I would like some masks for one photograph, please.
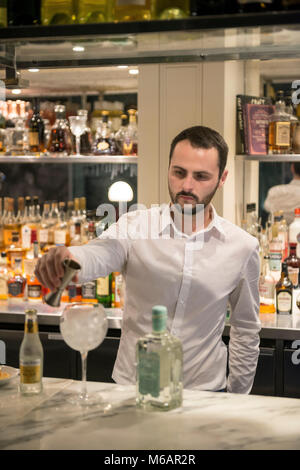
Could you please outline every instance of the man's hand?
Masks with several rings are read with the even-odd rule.
[[[40,283],[48,288],[52,291],[56,290],[60,286],[62,278],[64,274],[64,269],[62,263],[65,258],[71,258],[76,261],[72,254],[67,248],[63,246],[59,246],[50,249],[43,257],[39,259],[35,269],[35,274]],[[78,276],[76,274],[72,280],[75,282],[78,280]]]

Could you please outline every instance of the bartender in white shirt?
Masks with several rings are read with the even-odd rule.
[[[300,162],[291,163],[291,169],[293,177],[290,183],[286,184],[277,185],[270,188],[264,203],[264,209],[271,213],[277,212],[281,210],[283,211],[284,218],[288,225],[295,219],[294,210],[300,206]]]
[[[185,227],[181,225],[174,206],[168,205],[126,213],[97,238],[82,246],[53,248],[38,261],[36,275],[41,283],[53,290],[58,287],[63,274],[62,261],[65,257],[73,257],[83,266],[77,281],[82,282],[107,276],[111,272],[123,272],[126,287],[121,339],[112,377],[118,384],[134,384],[136,379],[135,366],[135,348],[138,338],[151,331],[151,310],[153,305],[162,304],[168,308],[168,329],[182,341],[184,358],[183,379],[185,388],[215,391],[226,390],[235,393],[250,393],[255,375],[259,351],[259,294],[258,290],[259,268],[258,241],[245,231],[219,216],[210,202],[216,191],[224,185],[228,172],[225,168],[227,160],[228,148],[222,136],[213,130],[202,126],[196,126],[183,131],[174,138],[171,144],[168,183],[171,202],[181,208],[187,209],[188,219],[184,218]],[[228,301],[231,305],[229,356],[229,374],[226,378],[227,348],[222,340]],[[197,226],[199,215],[203,222],[201,227]]]

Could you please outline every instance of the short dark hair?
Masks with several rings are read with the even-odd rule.
[[[300,176],[300,162],[295,162],[293,163],[294,167],[294,170],[297,175]]]
[[[170,148],[169,161],[169,165],[170,165],[175,146],[181,141],[188,140],[193,148],[204,148],[206,149],[215,148],[218,150],[219,160],[219,179],[221,176],[226,166],[228,153],[228,146],[225,141],[223,137],[216,131],[210,128],[203,126],[193,126],[182,131],[172,140]]]

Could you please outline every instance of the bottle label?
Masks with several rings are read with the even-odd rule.
[[[108,296],[109,294],[109,276],[108,276],[104,278],[98,278],[97,281],[97,295],[100,296]]]
[[[82,285],[82,298],[85,299],[95,299],[96,297],[96,283],[92,281],[93,282],[87,282],[83,284]]]
[[[293,284],[294,287],[297,287],[299,282],[299,268],[296,268],[288,266],[288,274],[289,278]]]
[[[14,297],[19,297],[23,295],[23,290],[24,286],[22,282],[14,281],[8,283],[8,292],[9,296]]]
[[[39,234],[39,242],[42,243],[48,243],[48,229],[40,229]]]
[[[28,284],[28,297],[31,298],[41,298],[42,286],[37,284],[33,285]]]
[[[139,393],[143,395],[149,394],[154,397],[159,397],[160,387],[160,358],[158,354],[154,352],[149,352],[142,350],[139,353],[139,362],[138,366],[139,380]]]
[[[271,271],[280,271],[281,269],[281,261],[282,257],[281,253],[269,253],[269,267]]]
[[[41,362],[40,358],[35,360],[21,360],[20,363],[20,380],[22,384],[30,384],[39,383],[41,380]]]
[[[35,131],[29,131],[29,145],[31,146],[38,147],[39,145],[39,133]]]
[[[275,122],[275,145],[279,146],[283,146],[288,148],[290,145],[290,123],[288,122]]]
[[[22,233],[21,231],[22,239],[22,248],[26,249],[30,249],[31,247],[31,230],[29,226],[25,225],[22,228]]]
[[[274,299],[274,284],[273,284],[262,279],[262,280],[259,281],[259,293],[261,298]]]
[[[20,240],[20,232],[13,230],[8,229],[4,229],[3,233],[4,241],[5,246],[10,246],[8,245],[15,244],[13,245],[19,244]]]
[[[140,6],[146,6],[146,0],[117,0],[117,6],[133,6],[131,5]]]
[[[65,245],[66,243],[66,232],[62,230],[56,230],[54,233],[54,243],[57,245]]]
[[[283,292],[279,292],[277,296],[277,310],[281,312],[282,313],[290,313],[292,309],[292,296],[289,292],[285,291],[281,291]]]

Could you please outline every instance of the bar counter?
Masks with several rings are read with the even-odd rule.
[[[20,324],[24,324],[24,311],[28,308],[36,308],[38,312],[38,317],[39,325],[46,326],[59,326],[59,319],[65,305],[64,303],[60,307],[54,308],[42,303],[34,303],[26,301],[19,303],[9,303],[6,301],[0,301],[0,324],[8,324],[12,325]],[[300,339],[300,310],[299,313],[295,313],[291,315],[261,314],[260,317],[262,328],[259,336],[264,339],[275,339],[292,340]],[[114,329],[121,329],[122,323],[122,309],[108,308],[106,311],[108,318],[108,327]],[[227,320],[224,330],[224,336],[229,336],[230,324],[230,320]]]
[[[41,395],[32,397],[22,397],[18,391],[19,380],[17,376],[10,382],[0,387],[0,450],[51,450],[55,449],[68,450],[98,449],[113,450],[137,449],[150,450],[153,456],[155,450],[246,449],[300,449],[300,408],[298,399],[184,390],[183,407],[167,412],[146,412],[135,408],[135,387],[93,382],[88,383],[89,389],[101,391],[105,399],[111,400],[111,408],[103,411],[96,406],[88,407],[70,405],[67,401],[69,394],[79,391],[80,382],[70,380],[44,378],[44,390]],[[107,456],[113,455],[108,451]]]

